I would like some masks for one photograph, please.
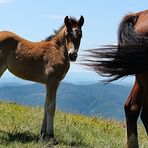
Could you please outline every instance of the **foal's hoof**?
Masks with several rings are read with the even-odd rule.
[[[57,145],[58,143],[58,141],[54,138],[50,138],[48,141],[48,146]]]
[[[50,135],[45,132],[41,132],[41,139],[42,139],[48,143],[49,145],[50,146],[59,144],[57,143],[59,142],[55,139],[53,134],[51,135]]]

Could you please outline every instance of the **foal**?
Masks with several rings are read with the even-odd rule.
[[[108,46],[102,50],[102,48],[97,50],[91,50],[91,56],[98,59],[86,60],[89,62],[85,65],[89,66],[99,74],[104,76],[111,78],[106,81],[109,82],[119,79],[119,78],[124,77],[128,75],[135,75],[135,82],[132,90],[124,106],[125,110],[127,130],[127,148],[138,148],[137,127],[137,120],[140,113],[141,113],[141,118],[148,135],[148,10],[147,10],[136,13],[127,15],[123,19],[119,27],[118,34],[118,46]]]
[[[53,123],[55,111],[56,103],[56,94],[58,86],[60,82],[65,76],[70,66],[70,61],[76,61],[78,51],[82,35],[82,27],[84,22],[84,18],[82,15],[79,20],[66,16],[64,20],[64,24],[59,30],[54,33],[56,34],[49,37],[44,41],[38,42],[32,42],[25,39],[11,32],[4,31],[0,33],[0,77],[3,73],[7,69],[13,74],[23,79],[45,84],[46,86],[46,94],[44,118],[42,124],[41,130],[41,134],[43,139],[47,139],[53,141],[53,144],[56,144],[56,139],[55,141],[54,134]]]

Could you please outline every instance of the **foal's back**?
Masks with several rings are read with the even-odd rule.
[[[39,75],[41,75],[43,72],[43,65],[41,69],[41,67],[42,59],[44,51],[39,42],[38,43],[34,43],[27,40],[11,32],[3,31],[4,32],[0,32],[0,54],[1,52],[0,61],[0,68],[1,76],[6,69],[7,69],[12,73],[17,76],[24,79],[36,81],[38,78],[38,81],[42,81]]]
[[[29,80],[41,83],[45,83],[45,72],[46,65],[44,64],[48,63],[48,59],[53,65],[59,63],[63,60],[62,58],[62,54],[56,47],[53,41],[49,41],[33,42],[27,40],[11,32],[5,31],[1,32],[0,33],[0,55],[1,53],[0,60],[0,74],[1,76],[6,69],[7,69],[12,73],[17,76],[26,80]],[[48,64],[49,69],[53,70],[52,69],[52,65],[51,68]]]

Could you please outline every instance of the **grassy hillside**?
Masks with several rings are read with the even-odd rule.
[[[78,115],[66,114],[61,112],[57,112],[55,119],[55,129],[56,137],[60,143],[54,148],[67,148],[72,147],[77,148],[75,147],[82,148],[123,148],[124,146],[125,130],[124,123],[109,120],[105,120],[100,118],[98,119],[94,117],[87,117]],[[0,102],[0,147],[3,148],[7,147],[8,148],[45,148],[49,145],[41,140],[40,141],[39,131],[41,123],[43,116],[43,108],[34,108],[12,104],[4,102]],[[140,147],[144,148],[148,147],[147,136],[142,126],[139,124],[139,135]]]

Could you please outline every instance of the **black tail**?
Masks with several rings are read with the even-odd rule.
[[[91,67],[94,70],[101,75],[110,78],[105,82],[110,82],[118,79],[125,76],[130,75],[141,73],[146,70],[148,70],[148,38],[147,36],[143,36],[134,31],[134,26],[138,18],[137,16],[132,16],[132,15],[124,18],[119,27],[118,34],[118,45],[111,45],[101,48],[97,49],[89,50],[90,54],[90,58],[93,60],[87,60],[87,64],[84,65]]]

